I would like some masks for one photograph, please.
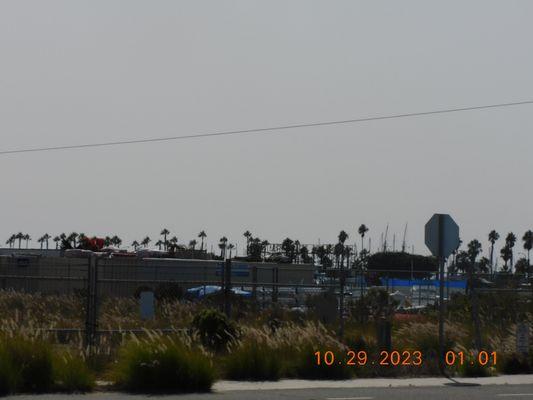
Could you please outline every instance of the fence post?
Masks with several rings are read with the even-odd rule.
[[[232,269],[231,259],[226,259],[225,263],[224,274],[223,273],[224,279],[224,310],[227,317],[230,318],[231,316],[231,302],[230,298],[231,292],[231,267]]]
[[[278,301],[278,293],[279,273],[279,269],[277,266],[272,269],[273,276],[272,279],[273,283],[272,288],[272,303],[277,303]]]
[[[254,306],[257,300],[257,266],[253,265],[255,266],[252,266],[252,297],[254,304]]]
[[[98,264],[97,257],[93,254],[88,261],[87,278],[87,282],[86,289],[87,293],[85,335],[85,346],[89,351],[91,353],[96,343],[97,327],[97,303],[98,299],[97,294]]]
[[[344,312],[345,314],[344,307],[344,293],[345,279],[344,268],[343,264],[341,264],[339,280],[340,287],[339,300],[339,311],[340,317],[339,324],[340,322],[339,331],[339,338],[342,339],[344,335]]]

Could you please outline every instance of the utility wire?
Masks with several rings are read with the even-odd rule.
[[[240,130],[222,131],[207,133],[202,133],[179,136],[127,140],[67,145],[63,145],[47,147],[24,148],[0,151],[0,155],[23,153],[52,151],[61,150],[90,148],[134,144],[172,141],[211,137],[247,134],[262,134],[275,133],[276,131],[312,127],[328,126],[359,123],[373,121],[423,116],[487,109],[508,107],[533,104],[533,100],[514,102],[446,109],[429,111],[366,117],[353,119],[286,125]]]

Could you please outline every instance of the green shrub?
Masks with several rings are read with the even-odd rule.
[[[234,348],[226,358],[225,363],[225,375],[228,379],[235,380],[264,381],[272,381],[279,380],[282,370],[282,363],[278,353],[275,349],[271,348],[267,343],[253,340],[248,340]]]
[[[418,375],[440,375],[439,360],[439,348],[438,325],[433,322],[412,322],[402,326],[394,333],[393,342],[396,348],[411,351],[420,351],[423,356],[423,365],[415,368]],[[445,329],[445,336],[444,349],[455,349],[458,344],[466,341],[467,333],[460,325],[454,324],[446,324]]]
[[[193,326],[197,331],[203,344],[208,348],[215,351],[222,351],[227,349],[227,346],[237,338],[237,330],[234,324],[227,318],[225,314],[213,309],[207,309],[196,315],[193,321]]]
[[[17,379],[12,363],[11,357],[8,351],[6,351],[5,346],[1,346],[0,349],[0,396],[7,395],[14,392],[16,384]]]
[[[466,356],[465,354],[465,359],[463,364],[458,367],[458,372],[460,376],[465,377],[487,377],[492,375],[491,367],[487,365],[483,366],[479,364],[477,356]]]
[[[53,375],[52,354],[50,346],[45,343],[40,341],[17,337],[18,338],[3,338],[1,352],[5,354],[6,364],[11,366],[11,375],[6,382],[12,381],[12,390],[18,392],[24,392],[39,393],[49,391],[53,386],[54,379]]]
[[[54,361],[54,374],[57,390],[70,393],[75,392],[88,392],[93,390],[95,386],[95,377],[88,367],[86,363],[82,358],[72,356],[68,354],[62,357],[57,357]]]
[[[513,354],[506,357],[502,360],[500,369],[502,373],[511,375],[516,374],[531,373],[533,368],[530,362],[526,356],[516,355],[518,354]]]
[[[168,339],[159,338],[158,340],[147,342],[131,342],[123,347],[120,351],[115,370],[115,382],[119,387],[132,392],[152,393],[157,392],[169,393],[206,392],[210,390],[214,380],[214,371],[209,359],[199,351],[191,349],[179,342]]]

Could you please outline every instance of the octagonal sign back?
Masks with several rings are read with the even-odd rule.
[[[434,256],[439,257],[446,258],[459,247],[460,240],[459,237],[459,227],[450,215],[446,214],[434,214],[425,226],[425,244]]]

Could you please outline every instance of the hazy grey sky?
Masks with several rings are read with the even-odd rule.
[[[351,118],[533,99],[533,1],[270,1],[99,1],[0,1],[0,149],[144,138]],[[24,231],[36,238],[44,232],[78,231],[88,234],[117,234],[129,242],[148,234],[154,239],[164,225],[185,242],[205,228],[211,244],[223,235],[242,244],[244,229],[273,242],[289,236],[303,242],[332,241],[343,228],[354,238],[357,225],[366,223],[375,244],[387,223],[401,237],[404,223],[409,222],[408,242],[423,252],[423,225],[434,212],[450,212],[460,224],[464,241],[477,237],[486,245],[486,233],[494,227],[503,235],[513,229],[518,235],[533,227],[533,105],[511,108],[287,131],[269,135],[238,136],[109,148],[0,156],[1,199],[0,234],[3,243],[12,232]]]

